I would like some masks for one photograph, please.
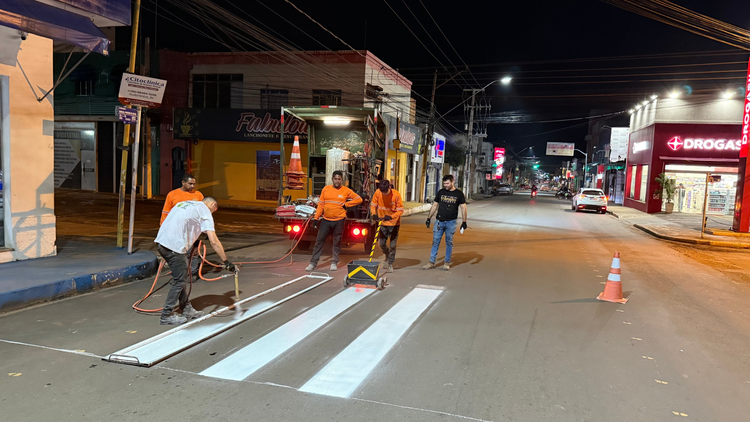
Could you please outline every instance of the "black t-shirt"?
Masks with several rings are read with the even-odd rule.
[[[435,198],[435,202],[439,203],[437,215],[437,220],[442,221],[447,221],[456,220],[458,217],[459,206],[466,203],[464,194],[458,189],[451,191],[444,189],[440,189]]]

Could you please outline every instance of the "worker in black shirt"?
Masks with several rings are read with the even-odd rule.
[[[446,252],[443,269],[447,271],[451,266],[451,260],[453,244],[453,239],[457,226],[458,211],[460,207],[463,219],[461,230],[467,229],[467,210],[465,197],[463,193],[454,187],[454,179],[452,175],[445,175],[442,180],[443,182],[443,188],[437,194],[431,208],[426,224],[427,228],[430,228],[432,216],[437,212],[437,222],[434,227],[433,232],[433,239],[430,259],[429,263],[422,267],[425,270],[434,269],[439,246],[444,233],[445,236]]]

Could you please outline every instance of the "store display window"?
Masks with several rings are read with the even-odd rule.
[[[684,166],[666,165],[666,171],[667,177],[675,180],[677,186],[673,200],[674,206],[673,212],[701,214],[703,210],[706,188],[707,174],[718,175],[717,180],[709,182],[708,195],[707,214],[716,215],[732,215],[734,211],[735,199],[738,177],[735,169],[730,168],[720,169],[726,173],[717,174],[713,171],[708,173],[686,172],[669,172],[676,167],[690,167]],[[666,200],[662,200],[662,210],[665,209]],[[719,169],[710,168],[715,171]]]

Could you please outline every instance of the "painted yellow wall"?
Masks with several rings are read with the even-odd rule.
[[[0,252],[0,262],[49,256],[56,253],[55,245],[56,235],[54,208],[54,119],[53,94],[41,102],[36,99],[53,86],[53,40],[29,34],[25,41],[21,41],[17,31],[4,28],[2,34],[10,40],[0,44],[0,51],[5,58],[17,55],[16,65],[0,64],[0,73],[2,77],[2,90],[7,93],[7,103],[2,104],[2,143],[4,152],[3,177],[6,191],[4,207],[6,234],[6,246],[15,249],[10,252]]]
[[[212,196],[218,200],[228,200],[249,205],[266,206],[273,206],[277,201],[261,200],[256,199],[257,176],[256,167],[257,151],[279,151],[279,143],[250,143],[223,141],[200,141],[194,149],[192,167],[197,183],[197,188],[206,196]],[[303,172],[307,173],[307,145],[300,145],[300,152]],[[293,200],[307,197],[307,190],[285,190],[286,195],[292,195]],[[292,144],[285,144],[286,167],[287,171],[292,149]]]

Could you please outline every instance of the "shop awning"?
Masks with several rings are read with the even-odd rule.
[[[102,32],[94,24],[89,18],[39,2],[31,0],[0,0],[0,25],[63,42],[69,43],[100,54],[107,55],[110,42]]]

